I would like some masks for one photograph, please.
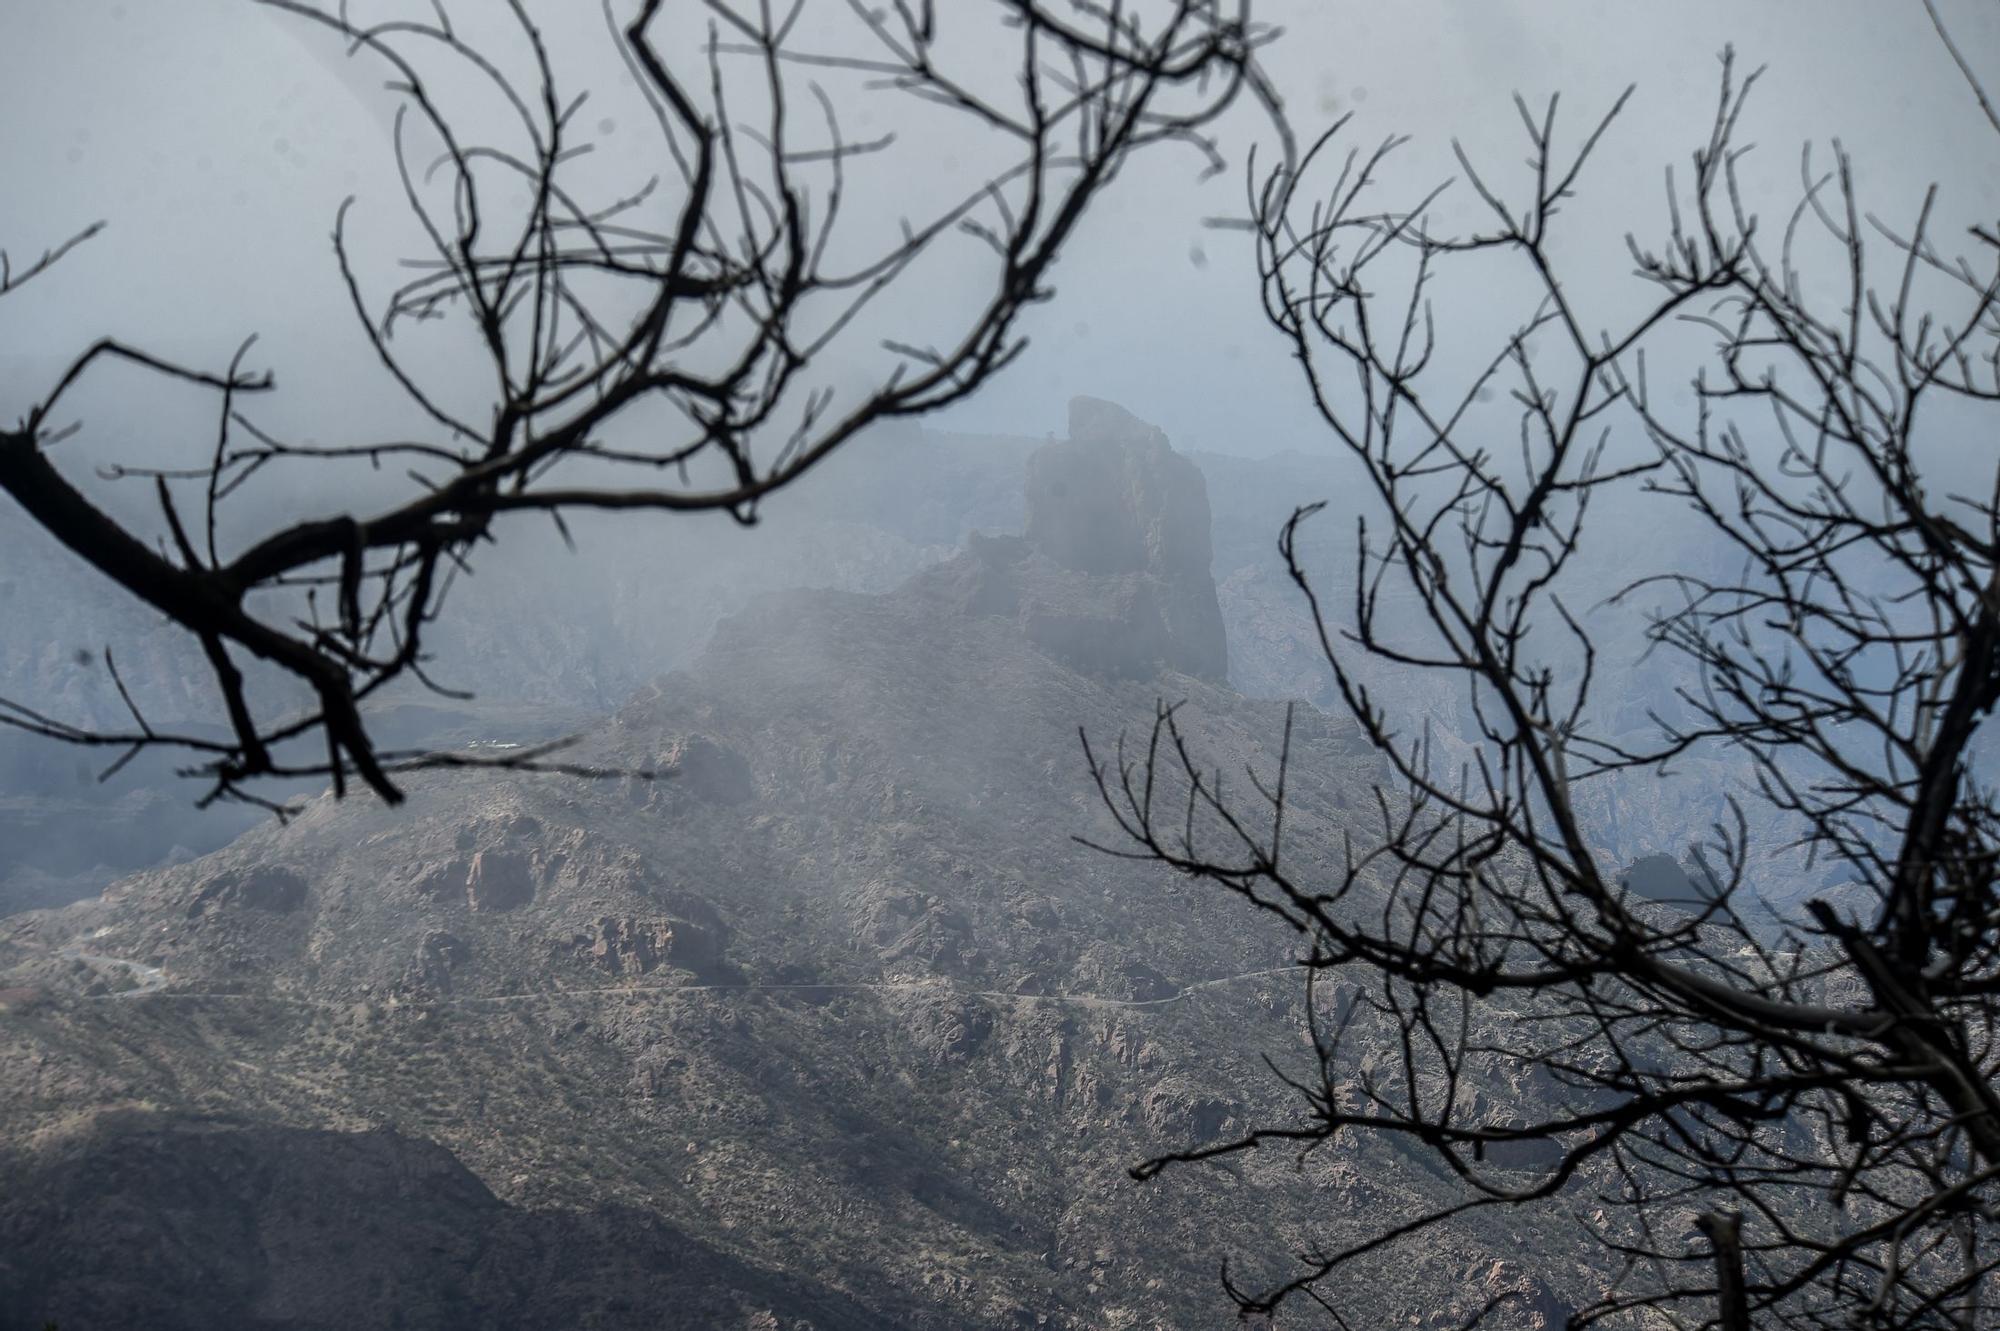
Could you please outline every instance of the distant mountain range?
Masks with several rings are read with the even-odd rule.
[[[574,555],[546,524],[525,524],[481,557],[432,632],[433,676],[475,695],[469,703],[407,687],[376,711],[377,731],[398,743],[526,742],[568,733],[615,708],[656,678],[696,661],[720,621],[766,592],[815,587],[876,594],[950,558],[974,535],[1022,532],[1029,459],[1047,440],[943,434],[910,428],[873,434],[770,502],[761,524],[746,530],[723,518],[581,521]],[[103,785],[95,779],[113,754],[68,748],[0,728],[0,913],[76,901],[126,873],[215,850],[263,819],[245,806],[195,813],[175,756],[143,758]],[[1352,514],[1359,502],[1334,456],[1289,452],[1266,457],[1195,454],[1212,514],[1210,556],[1232,687],[1252,698],[1297,699],[1340,710],[1312,623],[1277,556],[1276,533],[1297,503],[1330,498],[1334,506],[1310,525],[1301,547],[1334,615],[1351,608]],[[0,607],[36,632],[0,635],[0,694],[73,722],[122,727],[130,722],[100,656],[110,646],[140,706],[157,724],[211,723],[219,715],[198,649],[11,515],[0,515],[9,558],[0,571]],[[1739,777],[1727,764],[1694,758],[1682,782],[1599,782],[1581,792],[1607,858],[1621,864],[1658,852],[1678,858],[1723,810],[1717,793]],[[1639,615],[1611,618],[1605,659],[1633,661],[1603,703],[1609,728],[1630,738],[1651,732],[1650,710],[1675,711],[1673,663],[1658,656],[1640,663]],[[1472,724],[1456,682],[1359,662],[1361,675],[1413,725],[1428,720],[1447,742]],[[1594,582],[1573,599],[1592,606],[1647,567],[1602,561],[1582,569]],[[1772,893],[1789,899],[1812,885],[1789,867],[1772,866]],[[1685,567],[1689,552],[1660,553]]]

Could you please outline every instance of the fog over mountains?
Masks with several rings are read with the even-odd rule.
[[[388,744],[530,743],[567,734],[703,651],[718,623],[767,592],[793,588],[885,593],[980,536],[1001,537],[988,562],[1030,521],[1024,495],[1042,489],[1041,523],[1070,522],[1080,537],[1027,530],[1028,542],[1103,541],[1098,551],[1065,550],[1074,596],[1101,585],[1126,598],[1154,595],[1096,575],[1120,573],[1147,542],[1181,543],[1154,553],[1188,576],[1166,588],[1132,641],[1102,640],[1108,652],[1137,652],[1253,696],[1339,708],[1308,608],[1277,557],[1276,533],[1298,502],[1330,498],[1333,507],[1308,528],[1302,548],[1335,618],[1348,610],[1354,496],[1337,459],[1289,451],[1260,458],[1194,453],[1172,471],[1179,486],[1198,476],[1214,521],[1194,523],[1183,493],[1141,497],[1158,508],[1153,533],[1099,531],[1079,500],[1106,505],[1109,478],[1055,450],[1030,467],[1046,439],[962,435],[910,427],[878,434],[834,459],[807,485],[773,499],[760,525],[746,529],[714,515],[660,524],[640,519],[573,519],[574,552],[545,524],[520,523],[452,593],[451,612],[431,630],[432,678],[472,698],[445,698],[408,681],[373,707]],[[171,756],[149,753],[105,783],[96,779],[116,754],[67,748],[5,731],[0,749],[0,910],[55,905],[98,891],[120,873],[210,850],[262,821],[261,811],[224,805],[194,816]],[[21,554],[0,571],[0,600],[39,631],[0,637],[0,693],[70,722],[118,728],[130,718],[103,655],[109,647],[131,698],[161,728],[211,722],[221,707],[197,645],[85,570],[45,536],[9,518],[5,537]],[[1717,810],[1714,783],[1691,780],[1671,789],[1653,781],[1603,798],[1603,850],[1622,864],[1652,852],[1678,856]],[[1463,695],[1405,671],[1375,679],[1394,698],[1429,689],[1420,709],[1450,735],[1471,723]],[[1666,665],[1636,663],[1617,729],[1641,734],[1651,726],[1647,709],[1675,707]],[[1138,440],[1165,436],[1114,406],[1081,400],[1089,428]],[[1621,636],[1613,649],[1637,659],[1643,616],[1630,608],[1605,620]],[[1635,568],[1617,560],[1596,565],[1598,599],[1615,593]],[[1078,500],[1046,493],[1055,466],[1090,478]],[[1167,625],[1192,616],[1203,621],[1180,650],[1160,638]],[[1198,565],[1211,571],[1214,591],[1180,602]],[[1688,570],[1701,552],[1688,546],[1669,562]],[[1670,543],[1673,529],[1650,511],[1641,515]]]
[[[2000,384],[2000,6],[1987,1],[1168,0],[1163,5],[489,0],[0,0],[0,709],[0,1331],[581,1328],[701,1331],[1684,1331],[2000,1329],[2000,477],[1991,443]]]
[[[11,871],[16,911],[0,925],[0,1119],[0,1325],[295,1326],[1204,1327],[1234,1315],[1214,1275],[1224,1259],[1246,1280],[1281,1276],[1289,1251],[1450,1197],[1451,1182],[1387,1146],[1254,1153],[1136,1184],[1131,1164],[1293,1112],[1271,1070],[1311,1057],[1292,945],[1226,899],[1076,844],[1109,836],[1076,736],[1111,744],[1170,700],[1225,768],[1270,770],[1285,708],[1231,685],[1298,681],[1300,612],[1275,594],[1253,530],[1315,474],[1304,460],[1189,459],[1120,407],[1080,398],[1059,441],[892,438],[859,453],[781,523],[755,572],[724,578],[661,547],[624,546],[570,606],[593,636],[534,606],[547,585],[497,559],[465,606],[450,665],[479,681],[483,697],[409,723],[449,742],[519,742],[571,700],[617,699],[574,751],[580,760],[660,779],[434,773],[415,782],[406,808],[310,793],[292,821],[260,820],[223,848],[117,879],[99,899],[19,912],[56,877],[23,855]],[[1377,1325],[1455,1326],[1488,1299],[1511,1293],[1495,1326],[1549,1328],[1604,1287],[1554,1211],[1465,1224],[1369,1273]],[[1299,845],[1331,847],[1370,803],[1380,764],[1344,723],[1307,706],[1293,727]],[[170,785],[137,785],[113,800],[34,788],[30,762],[14,775],[19,826],[52,826],[82,801],[141,858],[163,851],[135,808],[176,800]],[[1495,1060],[1482,1070],[1501,1100],[1572,1094]],[[63,879],[77,893],[116,865]]]

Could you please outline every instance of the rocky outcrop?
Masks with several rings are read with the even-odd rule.
[[[1204,1091],[1183,1075],[1172,1075],[1153,1087],[1145,1096],[1142,1107],[1144,1122],[1162,1140],[1188,1142],[1197,1145],[1211,1144],[1240,1126],[1239,1107],[1226,1099]]]
[[[528,852],[508,850],[482,850],[473,855],[465,885],[467,905],[475,911],[490,912],[511,910],[528,904],[535,896],[535,877],[532,859]]]
[[[665,920],[643,921],[629,917],[617,918],[606,916],[595,920],[589,929],[574,936],[572,943],[576,950],[595,965],[616,975],[643,975],[666,963],[675,948],[676,930]]]
[[[739,753],[707,737],[696,735],[677,740],[664,754],[659,767],[660,772],[673,782],[671,791],[687,793],[704,802],[728,806],[743,803],[755,795],[755,784],[748,764]]]
[[[293,912],[305,901],[308,887],[305,879],[294,871],[279,866],[263,865],[247,869],[225,871],[208,880],[197,892],[188,909],[188,916],[193,919],[212,909],[243,908],[279,913]]]
[[[417,893],[433,901],[447,903],[462,900],[470,873],[470,863],[463,858],[454,858],[441,863],[425,866],[415,875],[414,886]]]
[[[1464,1272],[1464,1296],[1453,1308],[1437,1310],[1427,1322],[1428,1327],[1466,1326],[1465,1313],[1504,1309],[1514,1322],[1528,1331],[1555,1331],[1569,1325],[1573,1310],[1545,1281],[1511,1260],[1493,1259],[1476,1262]]]
[[[1025,486],[1027,542],[1066,569],[1101,575],[1145,573],[1176,582],[1198,583],[1211,577],[1212,552],[1206,483],[1196,465],[1173,451],[1164,433],[1108,402],[1080,396],[1070,403],[1069,439],[1049,443],[1029,457]]]
[[[1211,569],[1210,516],[1204,479],[1197,466],[1171,449],[1163,433],[1110,403],[1079,397],[1070,404],[1070,438],[1048,443],[1029,457],[1025,486],[1026,526],[1022,537],[973,537],[961,557],[928,576],[934,588],[963,613],[1014,617],[1033,642],[1065,663],[1094,674],[1147,679],[1166,669],[1216,681],[1227,678],[1228,660],[1223,623]]]
[[[989,1006],[956,998],[926,999],[916,1005],[906,1021],[913,1044],[937,1063],[964,1063],[980,1052],[994,1032],[995,1015]]]
[[[450,994],[453,990],[453,973],[470,959],[470,949],[464,941],[447,932],[434,930],[424,936],[405,975],[404,988],[421,993]]]

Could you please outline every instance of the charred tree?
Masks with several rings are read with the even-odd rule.
[[[1654,239],[1627,242],[1640,293],[1614,322],[1592,316],[1610,301],[1572,278],[1563,210],[1619,113],[1565,137],[1555,110],[1520,103],[1531,167],[1519,191],[1459,158],[1477,225],[1446,231],[1442,192],[1405,208],[1376,203],[1383,149],[1345,153],[1339,125],[1294,169],[1254,179],[1249,203],[1267,313],[1363,492],[1349,587],[1328,595],[1299,544],[1317,505],[1297,510],[1279,543],[1347,712],[1384,767],[1374,818],[1343,846],[1300,847],[1286,819],[1289,752],[1239,794],[1208,768],[1170,705],[1139,747],[1089,753],[1097,785],[1124,838],[1104,847],[1216,885],[1295,929],[1308,974],[1316,1065],[1295,1080],[1301,1113],[1238,1140],[1149,1161],[1136,1174],[1257,1148],[1311,1151],[1353,1135],[1396,1141],[1448,1169],[1461,1200],[1327,1243],[1281,1288],[1231,1289],[1247,1312],[1310,1299],[1336,1309],[1338,1278],[1362,1258],[1479,1210],[1587,1199],[1607,1281],[1571,1325],[1636,1325],[1642,1308],[1689,1326],[2000,1327],[2000,1044],[2000,798],[1981,750],[2000,687],[2000,471],[1984,446],[2000,401],[2000,235],[1974,228],[1962,257],[1942,247],[1934,191],[1900,224],[1866,211],[1845,155],[1822,172],[1808,153],[1798,206],[1773,224],[1756,216],[1737,139],[1750,86],[1725,54],[1719,105]],[[1603,785],[1664,778],[1703,753],[1748,774],[1696,847],[1695,898],[1676,909],[1642,897],[1605,858],[1578,801]],[[1680,681],[1639,736],[1606,720],[1630,662],[1605,655],[1599,595],[1604,559],[1641,561],[1612,600],[1641,617],[1638,641]],[[1532,291],[1516,331],[1468,357],[1432,303],[1499,264]],[[1751,829],[1779,829],[1818,876],[1846,880],[1771,923],[1758,900],[1773,861]],[[1593,521],[1609,505],[1687,525],[1707,553],[1699,569],[1644,566],[1648,545]],[[1470,719],[1455,736],[1396,709],[1379,685],[1389,674],[1450,680]],[[1691,381],[1660,392],[1660,362],[1691,354]],[[1527,1067],[1534,1092],[1505,1097],[1493,1069]]]
[[[444,764],[559,767],[546,748],[496,758],[382,749],[360,708],[394,681],[426,677],[426,630],[504,518],[611,510],[720,511],[752,524],[762,499],[796,481],[875,422],[933,412],[978,390],[1022,351],[1021,314],[1051,296],[1056,257],[1134,155],[1179,145],[1217,166],[1212,124],[1245,94],[1269,100],[1254,59],[1269,33],[1252,23],[1247,0],[1172,0],[1104,9],[1025,0],[828,7],[847,23],[826,48],[803,36],[803,5],[706,3],[693,22],[650,0],[621,18],[604,7],[608,37],[649,107],[657,178],[606,184],[587,170],[590,139],[529,4],[514,0],[478,17],[510,24],[504,52],[468,34],[445,4],[372,23],[357,5],[259,0],[383,67],[402,99],[395,143],[407,207],[429,246],[401,277],[359,271],[344,205],[333,229],[336,262],[384,379],[422,423],[414,435],[301,442],[259,425],[252,407],[276,385],[242,350],[221,369],[181,365],[109,337],[85,348],[0,437],[0,486],[32,523],[199,642],[218,689],[221,732],[165,732],[132,705],[128,729],[90,730],[15,701],[0,703],[0,723],[124,755],[159,746],[185,751],[210,800],[256,799],[260,780],[328,776],[337,794],[354,781],[394,803],[399,772]],[[158,522],[142,530],[61,462],[75,389],[114,362],[215,395],[216,427],[199,466],[115,469],[110,479],[150,487]],[[900,223],[853,225],[862,165],[900,153],[895,135],[853,138],[828,87],[895,101],[994,170],[975,189]],[[980,277],[945,337],[885,341],[893,362],[872,385],[837,391],[824,361],[911,274],[943,260]],[[406,471],[404,495],[378,508],[258,527],[228,504],[260,472],[346,464]],[[491,390],[471,404],[433,369],[439,345],[469,356]],[[293,680],[312,701],[302,712],[258,705],[245,668]],[[26,268],[0,274],[0,295],[45,273],[95,227]]]

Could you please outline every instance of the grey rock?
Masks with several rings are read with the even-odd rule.
[[[229,870],[217,875],[201,888],[187,910],[191,919],[212,909],[238,907],[281,913],[293,912],[305,901],[308,887],[305,879],[290,869],[272,865],[261,865],[244,869]]]
[[[1163,434],[1110,403],[1080,397],[1071,403],[1071,438],[1046,444],[1029,457],[1027,469],[1025,534],[1019,538],[973,538],[960,558],[925,576],[940,596],[963,613],[1014,617],[1032,642],[1070,666],[1095,674],[1150,680],[1164,669],[1218,682],[1228,676],[1227,644],[1211,566],[1210,517],[1205,480],[1196,465],[1172,450]]]
[[[531,857],[524,851],[488,851],[474,853],[466,881],[467,904],[475,911],[505,911],[524,906],[535,897],[535,885]]]

